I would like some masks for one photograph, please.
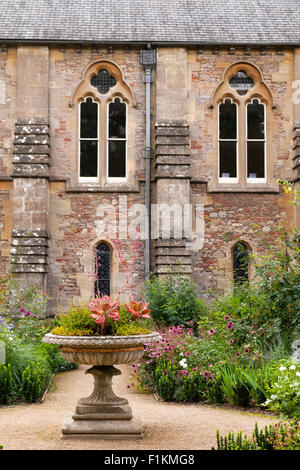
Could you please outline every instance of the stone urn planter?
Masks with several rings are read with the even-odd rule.
[[[43,342],[59,346],[62,355],[68,362],[93,366],[85,371],[94,376],[94,390],[90,396],[78,400],[73,416],[64,420],[62,427],[63,438],[71,437],[113,439],[134,439],[143,437],[143,429],[139,420],[133,418],[132,411],[127,399],[117,397],[112,388],[112,378],[116,375],[120,375],[121,371],[114,366],[120,364],[133,363],[139,361],[144,353],[144,344],[156,342],[160,339],[160,335],[154,332],[144,335],[120,336],[60,336],[49,333],[44,336]]]

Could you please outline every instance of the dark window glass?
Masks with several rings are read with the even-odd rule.
[[[108,177],[126,177],[126,140],[110,140],[108,144],[108,150],[109,154],[108,159]]]
[[[235,141],[220,141],[219,144],[220,166],[220,177],[222,178],[237,177],[236,156],[236,147],[237,145]]]
[[[247,176],[249,178],[265,178],[265,145],[264,141],[247,141],[247,159],[248,163]]]
[[[117,98],[115,101],[109,104],[109,138],[126,138],[126,104],[121,102],[121,100]]]
[[[235,76],[230,79],[229,83],[232,88],[236,89],[237,93],[241,95],[245,95],[248,91],[250,89],[254,86],[254,82],[252,78],[247,76],[246,72],[242,70],[239,70],[235,75]]]
[[[98,142],[93,140],[80,140],[80,177],[97,177],[98,171]]]
[[[258,99],[254,99],[253,102],[247,105],[247,178],[265,178],[265,141],[264,143],[265,135],[265,109],[264,105],[260,103]]]
[[[98,132],[98,104],[94,102],[91,98],[87,98],[86,101],[81,103],[80,108],[80,138],[97,138]]]
[[[247,139],[265,139],[265,132],[264,125],[265,127],[264,105],[257,100],[253,100],[253,102],[247,105],[247,134],[248,132]]]
[[[219,107],[219,139],[237,139],[237,106],[233,103],[228,100],[224,102],[226,103],[221,103]]]
[[[111,259],[111,254],[110,249],[108,245],[104,243],[100,243],[96,248],[95,259],[95,286],[94,288],[95,296],[110,295]]]
[[[116,81],[114,77],[110,75],[110,73],[105,69],[101,69],[96,76],[92,77],[91,82],[91,84],[97,88],[99,92],[99,93],[104,94],[108,92],[110,88],[116,85]]]
[[[248,249],[244,243],[238,241],[233,248],[233,273],[234,285],[237,287],[242,284],[249,282],[249,256]]]

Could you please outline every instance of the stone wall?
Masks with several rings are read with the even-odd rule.
[[[93,248],[100,241],[113,242],[118,236],[110,231],[104,236],[100,233],[98,208],[103,204],[112,205],[105,218],[109,222],[114,217],[124,222],[119,199],[126,196],[129,208],[134,204],[144,204],[145,91],[144,72],[140,62],[140,48],[123,46],[110,47],[94,45],[77,46],[60,44],[48,46],[5,46],[0,51],[0,273],[9,272],[11,261],[21,279],[39,282],[52,298],[49,310],[54,313],[59,306],[66,306],[68,301],[87,300],[92,292]],[[276,183],[277,178],[292,178],[298,168],[295,164],[299,137],[295,118],[299,113],[292,103],[294,73],[299,64],[292,49],[267,49],[172,47],[157,47],[157,63],[152,87],[152,204],[188,204],[204,206],[204,246],[192,251],[188,240],[165,239],[162,235],[152,240],[152,271],[162,275],[174,264],[176,273],[192,273],[202,295],[210,289],[231,287],[232,266],[231,247],[236,240],[243,239],[254,252],[263,252],[265,237],[273,243],[276,237],[275,226],[282,224],[288,228],[293,226],[296,219],[295,212]],[[226,190],[210,185],[217,172],[217,119],[214,95],[228,67],[240,60],[256,66],[272,96],[271,117],[268,130],[270,149],[268,154],[270,181],[268,186],[247,190],[230,187]],[[78,132],[76,92],[88,67],[100,60],[110,62],[121,70],[124,81],[133,94],[129,121],[131,178],[128,184],[83,186],[79,184],[77,172]],[[117,252],[112,253],[112,293],[116,294],[126,279]],[[140,246],[135,264],[134,289],[142,293],[144,274],[144,248]],[[129,269],[132,261],[131,240],[122,240],[123,250]]]

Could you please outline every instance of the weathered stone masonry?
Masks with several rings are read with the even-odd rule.
[[[87,300],[92,290],[93,247],[102,240],[109,244],[115,238],[99,234],[97,209],[100,204],[112,204],[118,217],[119,197],[126,196],[129,206],[144,203],[145,85],[143,81],[143,69],[139,62],[140,47],[76,46],[72,45],[26,46],[10,44],[0,51],[0,83],[3,87],[0,98],[0,269],[2,274],[13,270],[25,285],[36,282],[51,296],[50,313],[72,301]],[[263,252],[262,233],[272,242],[276,237],[276,225],[291,227],[297,223],[296,212],[276,184],[276,178],[299,180],[299,105],[292,103],[293,81],[299,79],[299,49],[254,48],[246,51],[242,48],[230,48],[157,46],[157,61],[152,88],[152,166],[151,203],[156,204],[204,204],[205,236],[203,248],[192,252],[188,239],[156,237],[151,244],[151,270],[159,276],[169,271],[192,275],[203,297],[208,289],[231,288],[232,264],[231,246],[240,238],[254,251]],[[90,64],[107,60],[119,67],[135,98],[135,104],[130,110],[130,169],[132,177],[128,184],[85,187],[77,183],[77,110],[73,95]],[[222,188],[212,182],[216,175],[217,129],[215,91],[228,67],[237,62],[246,63],[258,68],[273,98],[267,137],[270,144],[268,165],[269,186],[248,188]],[[116,253],[112,253],[112,292],[117,293],[125,278]],[[144,276],[144,250],[140,247],[137,258],[134,281],[136,291],[142,293]],[[124,239],[123,250],[129,266],[131,262],[131,242]]]

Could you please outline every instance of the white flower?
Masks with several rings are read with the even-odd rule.
[[[296,368],[296,366],[295,365],[291,365],[289,369],[291,370],[295,370]]]
[[[300,372],[296,372],[296,376],[300,377]]]
[[[182,359],[179,363],[183,368],[186,368],[187,367],[187,363],[186,359]]]
[[[286,367],[282,366],[278,369],[282,372],[286,370]]]

